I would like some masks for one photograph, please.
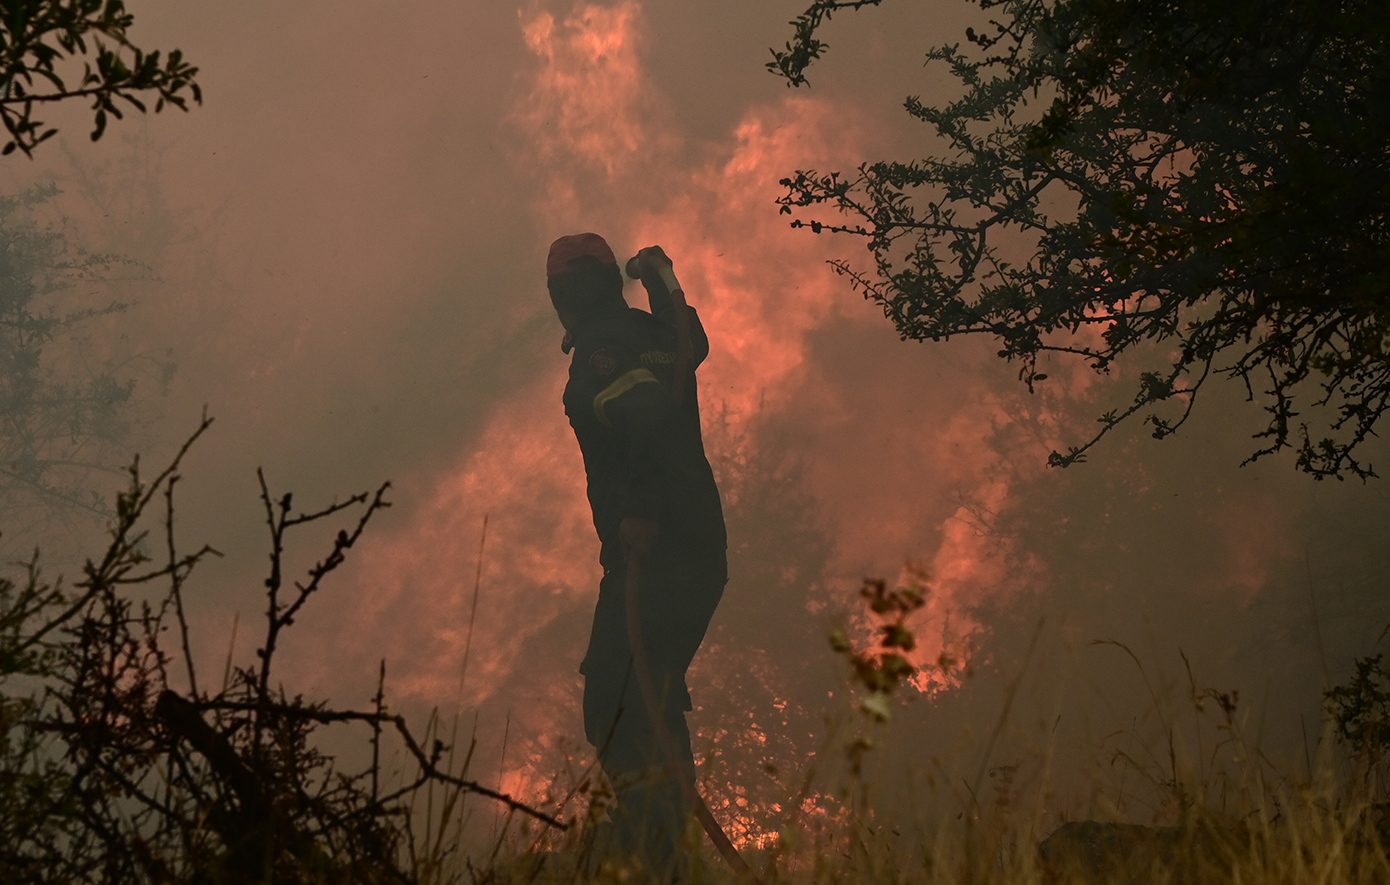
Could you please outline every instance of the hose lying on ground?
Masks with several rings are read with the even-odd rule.
[[[641,574],[640,557],[630,553],[627,557],[626,592],[626,611],[629,640],[633,657],[633,666],[646,710],[654,729],[661,752],[677,780],[688,804],[692,807],[704,830],[716,848],[738,875],[751,882],[758,882],[757,878],[722,828],[699,793],[689,773],[682,764],[675,742],[661,713],[641,631],[639,598]]]
[[[662,716],[643,640],[640,622],[640,556],[627,550],[626,599],[626,618],[633,663],[644,705],[653,726],[661,752],[677,780],[687,803],[692,807],[704,830],[716,848],[738,875],[755,884],[759,880],[741,856],[700,795],[690,775],[682,764],[677,748]],[[652,266],[669,294],[675,318],[676,346],[671,397],[676,407],[682,403],[688,383],[693,388],[693,353],[688,309],[683,290],[663,252],[660,256],[666,261]],[[626,273],[634,279],[641,279],[644,268],[643,252],[628,261]],[[648,287],[649,299],[653,290]]]

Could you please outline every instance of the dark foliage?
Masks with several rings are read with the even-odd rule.
[[[772,50],[773,60],[765,65],[770,71],[786,78],[789,86],[800,86],[808,83],[804,73],[806,68],[828,49],[828,44],[818,38],[817,33],[822,24],[830,19],[836,11],[844,9],[857,10],[866,6],[878,6],[883,0],[816,0],[807,10],[790,23],[795,29],[793,40],[787,43],[783,51]]]
[[[854,674],[853,683],[867,690],[868,694],[861,702],[861,709],[874,720],[885,721],[890,717],[889,700],[901,683],[913,677],[918,669],[904,656],[916,648],[915,636],[906,624],[906,619],[925,604],[925,589],[917,585],[910,585],[889,590],[885,580],[866,578],[859,594],[878,623],[875,627],[882,635],[877,648],[856,652],[847,634],[841,629],[832,630],[829,640],[832,650],[848,658]],[[941,665],[944,670],[950,667],[943,658]]]
[[[409,799],[426,784],[488,796],[548,824],[563,826],[547,815],[440,768],[446,747],[436,739],[428,753],[399,716],[386,709],[383,684],[370,711],[337,710],[285,693],[271,675],[276,646],[327,576],[340,566],[374,514],[386,506],[386,486],[310,512],[294,512],[290,495],[273,498],[262,480],[262,496],[272,543],[265,639],[251,668],[229,667],[219,690],[211,691],[198,679],[183,601],[185,579],[210,548],[178,554],[174,536],[174,489],[182,456],[210,423],[206,418],[169,468],[149,482],[132,466],[129,488],[117,497],[109,547],[71,590],[45,583],[35,563],[20,584],[0,580],[0,880],[8,883],[415,882]],[[282,569],[287,532],[351,512],[357,517],[336,533],[329,552],[301,581],[287,582]],[[372,763],[364,772],[345,773],[315,745],[316,728],[332,723],[358,723],[371,729]],[[384,784],[379,765],[383,742],[394,734],[416,768],[402,783]],[[165,509],[161,562],[146,552],[156,541],[143,524],[160,497]],[[162,645],[174,627],[181,643],[183,679],[171,678],[172,654]],[[168,583],[163,595],[142,592],[161,580]]]
[[[853,176],[802,171],[784,181],[783,213],[826,205],[841,214],[833,221],[796,218],[792,226],[863,236],[875,259],[872,273],[834,263],[861,293],[880,304],[904,338],[935,341],[966,334],[991,335],[1031,389],[1048,378],[1037,358],[1050,353],[1076,356],[1098,373],[1137,350],[1164,363],[1141,374],[1133,403],[1103,415],[1094,438],[1050,457],[1053,465],[1071,465],[1122,420],[1142,412],[1157,439],[1174,432],[1190,415],[1199,389],[1214,372],[1238,379],[1269,415],[1250,460],[1293,447],[1299,468],[1318,478],[1375,475],[1356,455],[1390,404],[1390,230],[1390,119],[1380,110],[1390,105],[1390,8],[1377,0],[1290,0],[975,0],[997,19],[982,33],[966,30],[969,52],[956,43],[931,49],[926,58],[947,68],[963,89],[961,98],[937,107],[909,97],[906,111],[932,128],[943,148],[922,160],[866,163]],[[794,85],[823,48],[813,35],[823,16],[852,4],[819,1],[797,22],[796,41],[769,66]],[[1310,424],[1299,411],[1310,400],[1320,418]]]
[[[1355,660],[1355,675],[1345,683],[1334,687],[1325,693],[1327,708],[1337,736],[1365,766],[1365,776],[1377,781],[1382,789],[1390,788],[1390,781],[1384,768],[1390,748],[1390,671],[1385,668],[1381,654]]]
[[[122,107],[146,113],[149,94],[153,93],[155,113],[170,105],[187,111],[189,98],[201,105],[202,93],[195,79],[198,69],[185,61],[180,50],[147,52],[130,43],[127,34],[134,21],[121,0],[0,0],[0,116],[10,139],[0,151],[6,156],[17,149],[31,156],[34,148],[58,132],[33,116],[37,106],[73,99],[91,99],[94,117],[93,142],[104,134],[109,117],[123,118]],[[76,66],[79,59],[83,63],[79,76]]]

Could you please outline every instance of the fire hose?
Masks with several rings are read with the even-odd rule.
[[[758,880],[729,838],[698,791],[688,771],[681,763],[679,751],[662,715],[641,631],[639,598],[641,575],[640,557],[630,552],[627,556],[626,592],[626,620],[633,661],[633,667],[646,710],[655,732],[659,749],[678,782],[687,804],[692,807],[702,827],[716,848],[738,875],[750,881]]]
[[[713,815],[681,760],[679,751],[662,714],[641,629],[640,603],[641,559],[635,551],[626,551],[626,619],[634,670],[645,708],[653,727],[659,748],[676,779],[687,804],[691,807],[714,846],[739,876],[753,883],[758,879]],[[654,270],[669,292],[675,313],[676,345],[672,398],[678,406],[682,401],[688,376],[692,373],[693,350],[688,312],[683,291],[668,261],[653,268],[640,253],[628,262],[627,273],[631,277],[640,279],[644,265]]]

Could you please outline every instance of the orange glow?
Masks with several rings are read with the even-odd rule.
[[[1214,591],[1234,592],[1242,603],[1249,604],[1269,585],[1273,570],[1288,567],[1293,552],[1287,546],[1286,510],[1261,497],[1230,502],[1221,508],[1221,523],[1226,561],[1216,577]]]
[[[642,73],[640,5],[631,1],[609,8],[580,3],[563,21],[546,11],[523,17],[520,26],[538,67],[513,116],[546,193],[540,242],[583,229],[602,232],[621,259],[643,245],[662,243],[711,337],[712,353],[699,375],[709,438],[734,441],[748,459],[792,436],[808,466],[804,481],[833,549],[828,573],[806,576],[806,607],[848,604],[864,575],[892,573],[906,560],[922,561],[930,595],[911,625],[919,637],[917,690],[930,693],[958,685],[958,671],[938,668],[941,659],[967,663],[984,628],[971,612],[982,601],[1038,587],[1044,572],[991,527],[992,518],[1009,510],[1016,484],[1044,469],[1040,443],[1017,457],[998,441],[1016,420],[985,379],[960,369],[938,385],[923,385],[924,354],[898,349],[879,312],[851,297],[824,262],[853,243],[791,230],[775,208],[779,178],[796,168],[846,168],[870,150],[871,128],[854,109],[800,96],[749,111],[726,143],[695,165],[679,159],[679,132]],[[514,713],[503,788],[538,801],[554,793],[553,773],[573,762],[566,737],[577,738],[578,660],[598,580],[597,545],[585,496],[582,461],[559,403],[568,363],[555,349],[554,365],[502,403],[479,441],[436,479],[431,496],[402,531],[377,536],[366,561],[361,622],[390,625],[395,692],[440,703],[457,695],[481,519],[491,519],[463,705],[504,704]],[[697,753],[740,754],[739,772],[754,765],[793,775],[810,759],[817,744],[813,734],[784,734],[790,715],[782,701],[769,715],[721,720],[696,736]],[[753,796],[740,783],[707,785],[712,804],[743,846],[766,846],[776,833],[786,797]],[[727,645],[705,649],[691,673],[694,692],[731,659],[775,696],[780,662],[756,658],[755,649]],[[545,659],[526,659],[528,644],[565,616],[565,648],[548,647]],[[870,347],[852,359],[825,352],[826,343],[858,336]],[[740,500],[739,476],[720,477],[726,503]],[[521,683],[531,695],[518,705],[497,692]],[[538,260],[535,311],[547,310]]]
[[[467,707],[481,704],[516,665],[524,642],[552,618],[556,606],[596,587],[600,574],[584,483],[582,462],[562,413],[556,418],[564,376],[558,370],[515,396],[515,406],[496,414],[475,450],[468,452],[455,469],[438,480],[433,495],[402,537],[381,537],[364,560],[363,584],[375,589],[362,616],[370,622],[383,621],[387,609],[408,597],[421,622],[411,626],[407,672],[392,679],[398,693],[440,700],[455,698],[469,614],[483,515],[489,517],[480,586],[479,616],[474,626],[468,676],[462,699]]]
[[[631,0],[612,8],[581,4],[570,18],[558,25],[552,13],[542,12],[521,24],[526,45],[543,63],[530,94],[518,111],[528,130],[550,134],[532,141],[544,157],[553,161],[560,152],[602,167],[611,176],[624,159],[647,148],[652,140],[640,113],[643,102],[637,33],[640,7]]]

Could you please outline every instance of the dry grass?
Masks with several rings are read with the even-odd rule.
[[[1110,642],[1124,652],[1153,690],[1146,700],[1159,727],[1142,746],[1138,733],[1128,733],[1093,770],[1111,772],[1112,782],[1060,785],[1067,775],[1046,749],[1022,765],[987,765],[995,739],[1006,726],[1018,681],[1013,682],[994,729],[951,765],[934,760],[927,771],[894,770],[882,741],[883,726],[864,708],[816,763],[839,772],[810,772],[808,778],[837,798],[840,813],[784,816],[776,827],[781,836],[773,851],[744,851],[762,883],[909,883],[966,885],[1355,885],[1390,882],[1390,808],[1379,746],[1348,742],[1336,705],[1300,776],[1279,772],[1243,728],[1252,711],[1238,708],[1237,694],[1198,689],[1189,667],[1178,691],[1161,691],[1129,648]],[[586,870],[582,832],[554,838],[514,838],[494,843],[486,864],[453,871],[454,881],[500,883],[649,882],[641,869]],[[739,882],[694,826],[688,837],[698,853],[691,880],[695,882]],[[918,783],[909,802],[891,810],[874,800],[890,781]],[[1086,794],[1080,820],[1064,793]],[[852,672],[866,672],[861,659]]]
[[[1155,826],[1089,821],[1062,824],[1040,841],[1037,837],[1038,812],[1002,811],[942,820],[932,831],[904,835],[901,828],[855,818],[803,826],[784,834],[779,857],[749,852],[747,858],[766,883],[938,883],[954,885],[1082,885],[1158,883],[1193,885],[1368,885],[1390,882],[1386,807],[1305,788],[1242,817],[1195,814],[1179,825]],[[449,871],[448,880],[494,883],[629,883],[649,880],[644,871],[610,866],[592,874],[583,869],[582,837],[570,836],[542,851],[520,850],[517,842],[505,847],[485,865]],[[705,844],[699,854],[690,881],[729,884],[740,881]]]
[[[0,794],[0,847],[0,879],[30,882],[280,882],[559,883],[651,881],[641,869],[591,864],[581,823],[603,796],[587,753],[528,806],[470,781],[476,743],[459,725],[430,720],[418,740],[386,705],[383,673],[371,711],[339,711],[267,688],[275,641],[322,579],[337,566],[382,498],[361,495],[317,513],[292,514],[290,496],[262,494],[273,539],[267,634],[257,668],[226,668],[222,689],[201,688],[190,663],[183,694],[169,689],[171,657],[160,647],[166,616],[177,626],[185,665],[192,660],[180,589],[198,557],[175,552],[172,498],[178,460],[150,484],[132,468],[131,489],[119,500],[110,548],[71,593],[42,583],[33,565],[23,585],[0,581]],[[786,814],[779,805],[736,832],[779,834],[769,849],[744,852],[760,881],[770,883],[959,883],[963,885],[1064,885],[1164,883],[1191,885],[1360,885],[1390,882],[1390,795],[1385,755],[1390,679],[1377,657],[1358,662],[1356,678],[1329,693],[1329,722],[1300,777],[1276,769],[1248,735],[1236,693],[1199,689],[1190,669],[1180,685],[1162,687],[1129,648],[1114,642],[1142,676],[1156,729],[1096,745],[1097,769],[1112,780],[1079,785],[1046,739],[1037,751],[998,762],[1024,675],[1034,672],[1030,645],[987,730],[950,761],[932,760],[917,770],[894,759],[885,721],[894,715],[893,693],[913,674],[904,657],[914,646],[904,618],[920,604],[920,592],[867,581],[863,600],[883,628],[880,648],[855,650],[842,631],[832,631],[830,649],[844,657],[858,702],[829,733],[809,772],[786,767]],[[292,600],[276,605],[285,530],[355,506],[366,508],[352,531],[343,530]],[[328,725],[368,729],[369,766],[349,774],[314,743]],[[149,565],[136,540],[146,536],[140,514],[161,496],[166,504],[167,566]],[[692,882],[738,882],[692,826]],[[138,605],[129,590],[156,578],[170,582],[167,599]],[[236,867],[239,825],[256,838],[255,866]],[[580,819],[562,832],[543,823],[548,814]],[[708,771],[727,783],[735,778],[717,765]],[[34,694],[35,680],[48,679],[48,694]]]

